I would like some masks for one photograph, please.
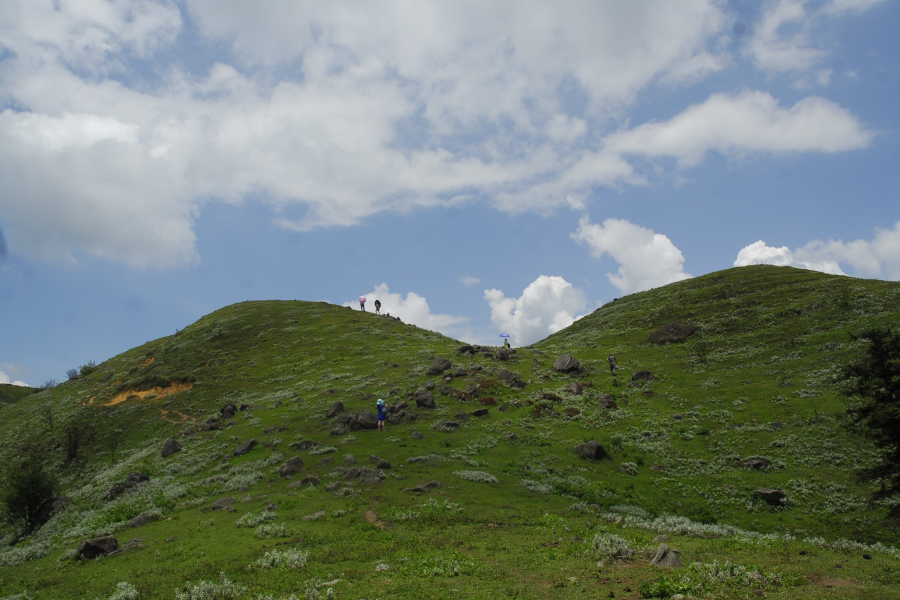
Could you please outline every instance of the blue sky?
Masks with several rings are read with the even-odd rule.
[[[821,0],[630,2],[245,2],[214,0],[13,0],[0,4],[0,382],[38,385],[90,360],[99,362],[144,342],[171,333],[219,307],[247,299],[300,299],[352,304],[361,293],[407,321],[469,341],[493,344],[504,331],[516,346],[537,341],[614,298],[729,267],[761,263],[789,265],[851,276],[900,280],[900,110],[900,43],[896,35],[900,4],[895,0]]]

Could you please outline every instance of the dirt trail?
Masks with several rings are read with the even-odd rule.
[[[164,388],[158,387],[141,391],[133,390],[122,392],[103,404],[105,406],[112,406],[123,402],[134,395],[144,400],[149,395],[155,395],[155,400],[191,389],[193,385],[192,383],[173,383]]]

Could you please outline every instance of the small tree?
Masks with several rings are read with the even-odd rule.
[[[123,430],[119,429],[114,429],[106,438],[105,442],[107,447],[111,453],[111,461],[114,465],[116,461],[115,455],[118,448],[121,444]]]
[[[846,379],[842,391],[848,397],[862,399],[847,408],[847,412],[854,424],[863,426],[866,433],[882,451],[881,457],[875,465],[859,472],[861,479],[879,482],[880,490],[875,494],[876,498],[888,497],[900,491],[900,332],[894,332],[884,329],[871,329],[851,338],[868,340],[865,356],[844,368],[843,373]],[[898,513],[900,509],[895,508],[893,512]]]
[[[44,503],[55,495],[58,486],[55,478],[44,463],[42,453],[37,446],[28,445],[19,454],[23,459],[8,466],[4,474],[4,484],[0,493],[0,503],[2,503],[4,521],[16,527],[21,527],[28,533],[38,525],[39,512]]]
[[[44,390],[45,389],[51,389],[57,386],[57,382],[56,380],[51,378],[51,379],[46,380],[43,385]]]
[[[89,361],[80,367],[79,372],[80,376],[86,376],[91,374],[96,371],[97,367],[95,361]]]
[[[79,375],[79,373],[77,369],[72,368],[72,369],[67,370],[66,374],[69,381],[76,379]]]
[[[78,455],[82,440],[82,431],[77,423],[70,423],[66,428],[66,452],[67,460],[70,461],[74,460]]]
[[[48,403],[41,410],[41,415],[43,419],[47,424],[52,433],[54,427],[55,421],[55,415],[52,404]]]

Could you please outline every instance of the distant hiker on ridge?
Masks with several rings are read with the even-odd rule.
[[[512,348],[507,337],[505,340],[504,338],[504,348],[508,349]]]
[[[367,300],[366,296],[361,296],[360,295],[359,300],[361,311],[365,311],[365,304]]]
[[[376,314],[380,314],[381,304],[380,300],[378,300],[376,299],[374,304],[376,312]]]
[[[610,366],[612,376],[613,375],[615,375],[618,368],[616,357],[614,355],[610,355],[607,360]]]
[[[377,418],[378,422],[377,425],[379,431],[386,431],[385,426],[385,404],[382,399],[378,399],[376,404],[378,413]]]

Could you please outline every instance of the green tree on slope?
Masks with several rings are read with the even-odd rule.
[[[854,424],[863,426],[867,434],[882,451],[881,457],[875,465],[860,472],[861,479],[879,482],[881,486],[875,498],[889,497],[900,490],[900,333],[884,329],[871,329],[853,337],[869,341],[864,357],[844,368],[845,383],[843,391],[847,397],[861,397],[861,401],[848,407],[847,412]],[[900,507],[895,507],[893,513],[900,513]]]

